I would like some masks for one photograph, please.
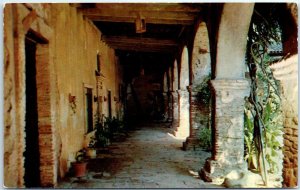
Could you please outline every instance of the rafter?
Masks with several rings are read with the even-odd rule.
[[[134,10],[147,11],[163,11],[182,12],[198,12],[202,11],[203,7],[203,5],[201,5],[193,3],[97,3],[93,4],[89,4],[96,8],[101,9],[107,9],[126,10],[130,11]],[[76,7],[85,7],[83,6],[88,4],[81,4],[81,6],[76,5],[78,6]]]
[[[121,50],[133,51],[142,52],[160,52],[171,53],[176,51],[177,49],[177,47],[172,47],[160,46],[156,46],[138,45],[134,45],[116,44],[108,44],[110,48]]]
[[[156,18],[146,18],[146,23],[157,24],[162,24],[181,25],[190,25],[194,24],[194,20],[192,19],[186,19],[188,20],[180,19],[176,20],[176,19]],[[134,23],[136,18],[132,17],[120,17],[102,16],[85,16],[89,19],[93,21],[113,22],[119,22]]]
[[[174,46],[178,46],[178,44],[176,41],[172,40],[163,39],[151,38],[130,37],[124,36],[105,36],[103,35],[101,39],[105,41],[106,43],[111,44],[113,43],[118,44],[126,44],[130,45],[130,44],[134,45],[139,44],[144,45],[148,45],[165,46],[169,46],[167,47]]]
[[[79,9],[82,11],[83,15],[94,21],[99,21],[122,22],[134,22],[138,15],[146,20],[146,23],[151,23],[158,24],[156,23],[167,24],[193,24],[193,22],[198,15],[199,12],[181,12],[165,11],[147,10],[133,9],[133,7],[132,6],[130,10],[125,8],[121,9],[117,8],[115,8],[119,6],[117,4],[116,7],[112,6],[110,7],[112,8],[89,8]]]

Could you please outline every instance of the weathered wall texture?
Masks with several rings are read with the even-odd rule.
[[[45,41],[49,40],[52,35],[52,29],[48,26],[49,18],[49,6],[45,4],[44,5],[34,4],[7,4],[4,10],[5,15],[4,20],[4,61],[5,65],[4,74],[4,79],[5,109],[4,113],[5,123],[4,156],[4,185],[10,187],[22,187],[24,184],[24,159],[23,154],[25,150],[25,97],[25,36],[29,29],[39,38]],[[49,70],[49,53],[46,46],[38,44],[37,47],[37,70],[46,75],[42,77],[37,74],[37,102],[46,104],[43,108],[38,105],[38,113],[40,116],[38,119],[38,129],[41,134],[39,138],[39,143],[41,160],[49,158],[48,162],[50,166],[47,169],[54,171],[52,174],[44,175],[48,172],[41,173],[41,182],[47,187],[49,181],[53,181],[56,176],[53,158],[55,154],[48,154],[48,151],[53,151],[53,147],[45,142],[43,138],[47,135],[48,127],[52,125],[51,121],[48,117],[50,114],[50,96],[46,89],[50,86],[48,82],[43,88],[39,83],[43,78],[49,82],[50,75]],[[44,60],[38,59],[41,54],[46,55]],[[44,87],[46,91],[43,95],[41,91]],[[46,169],[45,164],[41,164],[41,168]],[[40,65],[47,63],[43,69]],[[49,137],[49,142],[52,142],[52,137]]]
[[[244,98],[250,93],[248,80],[213,80],[211,81],[215,94],[215,122],[213,127],[213,131],[215,135],[215,139],[213,149],[212,158],[207,161],[201,172],[202,177],[207,181],[212,181],[218,183],[222,183],[225,177],[230,171],[235,170],[239,171],[247,169],[244,159],[244,146],[240,146],[244,144],[244,127],[243,129],[244,119],[243,113],[244,109]]]
[[[107,97],[107,91],[110,90],[112,95],[112,115],[115,116],[117,112],[117,99],[119,94],[118,89],[120,81],[117,74],[120,70],[113,50],[100,41],[101,34],[91,22],[83,18],[82,14],[68,4],[25,4],[6,4],[5,9],[4,44],[4,60],[5,66],[4,70],[5,120],[4,161],[4,181],[6,186],[13,187],[23,187],[24,163],[23,153],[25,149],[24,144],[25,136],[24,132],[25,96],[25,77],[24,70],[25,61],[24,46],[25,35],[28,29],[34,30],[34,35],[47,39],[48,43],[37,49],[37,63],[44,66],[37,66],[37,72],[46,70],[37,74],[38,97],[39,121],[39,126],[40,140],[40,153],[45,154],[44,161],[41,156],[41,167],[42,185],[50,186],[55,185],[57,178],[64,176],[69,168],[70,161],[74,160],[74,154],[83,147],[86,130],[85,87],[93,88],[93,96],[96,96],[96,80],[95,73],[97,52],[101,57],[101,71],[105,77],[103,81],[103,88],[99,94]],[[69,94],[76,97],[76,108],[72,109],[69,102]],[[108,108],[108,101],[102,101],[103,113],[107,116]],[[93,103],[93,116],[96,109],[96,103]],[[46,113],[45,118],[41,117],[42,113]]]
[[[284,143],[283,152],[284,156],[283,169],[283,187],[296,187],[298,179],[298,54],[283,61],[271,66],[274,75],[276,79],[280,80],[281,85],[282,89],[281,91],[282,95],[282,107],[284,115]]]
[[[60,133],[58,142],[61,141],[60,174],[62,177],[69,167],[69,162],[74,158],[74,154],[83,146],[84,135],[87,129],[86,125],[85,96],[84,88],[88,87],[93,89],[93,95],[96,96],[96,78],[95,74],[96,67],[97,53],[100,53],[101,72],[104,76],[103,83],[103,88],[99,91],[99,95],[103,97],[102,108],[104,114],[108,117],[108,108],[107,91],[110,90],[112,94],[112,115],[116,115],[114,96],[118,98],[118,82],[116,76],[116,63],[114,51],[106,46],[107,45],[100,41],[101,34],[90,21],[83,19],[83,16],[74,8],[64,4],[58,4],[52,8],[52,15],[54,18],[53,26],[55,31],[54,51],[55,67],[55,72],[57,77],[58,101],[57,108],[59,119],[57,124]],[[77,108],[73,111],[70,107],[68,97],[70,93],[76,97]],[[96,105],[94,102],[93,107],[94,115],[96,110]],[[81,138],[73,138],[77,136]]]
[[[16,104],[14,104],[16,96],[16,94],[14,86],[15,82],[14,73],[14,57],[13,53],[14,47],[13,35],[12,31],[13,25],[13,21],[12,17],[13,15],[13,11],[11,6],[7,6],[4,10],[4,26],[5,24],[4,33],[5,36],[4,41],[4,82],[4,117],[4,137],[5,135],[4,144],[4,185],[9,187],[16,186],[20,185],[21,181],[20,176],[23,172],[19,170],[19,163],[21,162],[20,157],[18,160],[18,149],[21,149],[20,144],[16,138],[20,136],[18,129],[14,126],[16,126],[16,116],[17,118],[16,109]]]

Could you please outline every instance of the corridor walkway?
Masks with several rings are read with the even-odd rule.
[[[130,133],[129,137],[123,142],[116,142],[111,145],[109,154],[101,154],[95,159],[91,160],[88,166],[89,172],[87,176],[80,180],[73,178],[67,178],[58,184],[58,188],[208,188],[221,187],[212,184],[206,183],[198,178],[197,173],[204,163],[206,158],[210,156],[210,153],[203,151],[181,151],[182,140],[176,138],[169,133],[170,129],[161,125],[154,125],[144,126]]]

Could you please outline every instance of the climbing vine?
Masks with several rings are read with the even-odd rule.
[[[248,36],[247,53],[246,60],[251,81],[250,96],[246,102],[245,111],[245,135],[246,155],[245,159],[247,160],[249,168],[259,170],[266,185],[268,184],[267,173],[273,173],[279,171],[278,162],[280,156],[279,151],[282,147],[282,126],[281,103],[279,92],[279,83],[275,79],[269,66],[272,62],[277,61],[268,54],[268,48],[272,45],[280,45],[281,41],[281,31],[275,15],[276,9],[276,5],[265,7],[261,7],[256,4],[252,19]]]

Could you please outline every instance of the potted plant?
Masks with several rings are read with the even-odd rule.
[[[78,178],[85,176],[86,174],[86,170],[87,162],[85,161],[86,151],[85,149],[83,149],[79,150],[76,154],[75,160],[77,161],[73,162],[72,161],[72,166],[75,178],[76,177],[80,177]]]
[[[108,125],[103,125],[102,119],[99,118],[101,117],[96,117],[95,126],[95,139],[94,137],[95,142],[95,146],[98,148],[104,148],[108,146],[110,144],[109,133],[107,126]]]
[[[86,156],[90,158],[96,158],[97,154],[96,149],[96,142],[97,142],[95,137],[91,137],[91,141],[89,143],[88,147],[86,151]]]

